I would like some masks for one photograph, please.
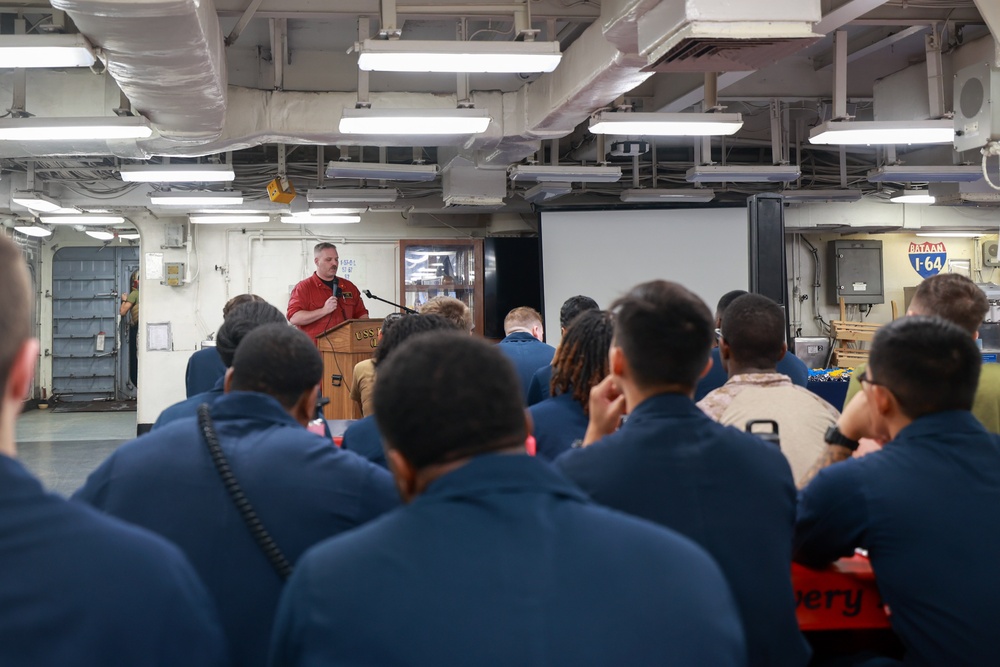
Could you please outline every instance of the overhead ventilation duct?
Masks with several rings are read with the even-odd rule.
[[[197,144],[218,139],[221,135],[226,115],[227,85],[223,39],[214,4],[197,0],[143,0],[132,2],[105,0],[52,0],[53,8],[65,11],[90,42],[101,49],[109,72],[136,111],[149,119],[155,126],[161,137],[182,144]]]
[[[647,56],[649,63],[645,71],[664,72],[723,72],[756,70],[779,60],[819,40],[823,36],[813,33],[812,26],[822,18],[820,0],[749,0],[721,3],[716,0],[687,0],[683,2],[662,2],[638,21],[638,40],[639,54]]]

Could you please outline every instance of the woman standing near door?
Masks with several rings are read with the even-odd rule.
[[[130,292],[121,294],[122,302],[119,312],[122,317],[127,317],[129,352],[129,378],[133,387],[137,387],[137,338],[139,319],[139,285],[138,270],[132,273],[130,280]]]

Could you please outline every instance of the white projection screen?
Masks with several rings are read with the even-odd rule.
[[[560,339],[559,308],[566,298],[579,294],[590,296],[603,308],[636,284],[655,279],[678,281],[702,297],[713,311],[720,296],[733,289],[747,289],[749,254],[747,210],[743,207],[720,209],[633,210],[570,212],[542,212],[540,226],[546,341],[554,346]]]

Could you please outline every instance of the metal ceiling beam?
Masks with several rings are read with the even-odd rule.
[[[834,31],[848,23],[885,4],[886,0],[849,0],[827,14],[814,26],[814,31],[821,34],[827,34]]]
[[[263,0],[251,0],[250,4],[243,10],[238,21],[230,33],[225,39],[226,47],[235,43],[245,28],[253,18]]]
[[[380,16],[381,0],[340,0],[334,4],[327,0],[263,0],[256,11],[256,18],[314,18],[329,17],[333,18],[354,17],[359,15]],[[460,3],[430,3],[426,0],[408,3],[403,0],[397,0],[397,12],[400,17],[435,14],[457,17],[467,16],[510,17],[517,9],[513,3],[485,2],[470,0]],[[531,16],[536,22],[550,18],[563,20],[594,21],[600,16],[600,7],[595,4],[583,3],[562,4],[556,1],[532,3]],[[246,0],[216,0],[215,7],[219,17],[241,17],[245,12]],[[44,7],[51,11],[47,3],[39,2],[39,9]]]
[[[995,44],[995,65],[1000,67],[1000,5],[994,0],[974,0],[975,4],[990,30],[994,38]]]
[[[927,25],[919,25],[901,29],[889,27],[885,27],[869,31],[848,42],[848,51],[847,62],[850,63],[882,50],[912,36],[927,32],[931,27]],[[833,52],[829,52],[813,59],[815,70],[820,71],[828,69],[833,66],[834,61]]]

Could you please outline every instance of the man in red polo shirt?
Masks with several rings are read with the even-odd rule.
[[[314,249],[314,259],[316,270],[313,275],[299,282],[292,290],[286,313],[289,322],[314,339],[331,328],[347,320],[368,317],[368,311],[361,298],[359,290],[351,281],[336,276],[339,263],[339,257],[336,246],[326,241],[316,245]]]

